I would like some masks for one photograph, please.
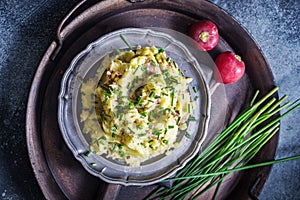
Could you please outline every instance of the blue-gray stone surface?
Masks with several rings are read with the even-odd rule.
[[[55,36],[55,31],[58,24],[73,6],[80,1],[76,0],[61,1],[57,0],[38,0],[32,1],[10,0],[0,0],[0,109],[0,199],[8,200],[23,199],[44,199],[32,171],[27,153],[25,130],[25,118],[27,98],[33,75],[43,54]],[[241,23],[253,37],[262,50],[273,72],[276,83],[280,88],[279,95],[288,94],[292,100],[300,97],[300,39],[300,0],[246,0],[242,1],[234,0],[211,0],[226,11]],[[288,162],[274,165],[270,175],[261,194],[260,199],[272,199],[276,200],[287,199],[300,199],[300,160]],[[293,155],[300,154],[300,110],[297,110],[282,121],[279,143],[275,158],[280,158]]]

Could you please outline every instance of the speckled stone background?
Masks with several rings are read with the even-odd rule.
[[[32,1],[12,0],[0,0],[0,131],[0,199],[8,200],[13,199],[40,199],[44,198],[34,177],[27,154],[25,130],[25,117],[27,98],[33,75],[44,52],[54,38],[56,28],[62,19],[79,0],[36,0]],[[276,83],[280,88],[279,95],[288,94],[292,100],[300,96],[300,43],[300,0],[294,0],[213,0],[212,2],[221,7],[239,21],[249,32],[262,50],[273,71]],[[261,194],[259,199],[274,199],[278,200],[285,199],[300,199],[300,160],[297,160],[274,165],[269,178]],[[292,155],[300,154],[300,109],[282,120],[279,145],[277,150],[276,159]]]

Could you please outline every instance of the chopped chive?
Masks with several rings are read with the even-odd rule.
[[[147,142],[150,143],[154,141],[153,139],[152,139]]]
[[[152,100],[147,100],[150,102],[154,103],[154,101]]]
[[[108,93],[112,93],[111,92],[108,87],[104,86],[105,85],[100,85],[100,87]]]
[[[188,113],[192,112],[191,111],[191,106],[192,105],[188,104]]]
[[[134,107],[134,103],[132,102],[129,103],[129,108],[133,108]]]
[[[157,95],[153,98],[157,99],[162,97],[161,96]]]
[[[116,48],[113,52],[116,54],[119,54],[121,52],[117,49]]]
[[[137,137],[141,137],[146,136],[146,133],[142,133],[137,135],[139,136]]]
[[[177,120],[177,125],[178,125],[181,119],[180,115]]]
[[[130,89],[132,85],[131,81],[129,84],[128,82],[127,89]]]
[[[109,98],[111,95],[111,93],[110,92],[106,92],[105,95],[105,96]]]
[[[149,94],[149,98],[152,98],[154,95],[154,91],[153,91]]]
[[[156,62],[153,60],[151,60],[150,63],[152,66],[157,66]]]
[[[95,165],[96,167],[96,163],[94,162],[90,163],[90,165],[94,167]]]
[[[154,127],[152,126],[154,125],[148,122],[147,124],[149,127],[150,128]],[[148,113],[151,114],[151,112]]]
[[[174,77],[170,77],[170,78],[166,80],[169,82],[179,84],[178,80]]]
[[[140,66],[140,64],[135,70],[133,73],[135,75],[138,70]]]
[[[142,97],[139,97],[137,103],[138,104],[140,104],[142,99]]]
[[[197,89],[194,85],[193,90],[196,94],[197,93]]]
[[[164,49],[162,48],[158,48],[158,53],[163,53],[164,51]]]
[[[124,157],[125,153],[123,151],[119,151],[120,156],[123,157]]]
[[[117,93],[119,91],[118,88],[113,88],[113,93]]]
[[[170,108],[166,108],[165,110],[164,108],[163,114],[166,115],[171,109]]]
[[[197,101],[199,97],[197,96],[195,96],[194,100]]]
[[[122,144],[118,144],[118,147],[121,151],[123,146]]]
[[[135,134],[135,130],[134,132],[130,127],[128,127],[129,131],[133,134]]]
[[[159,136],[163,133],[160,131],[156,131],[152,134],[157,135],[157,136],[159,140]]]
[[[110,118],[111,118],[111,115],[107,114],[104,115],[106,116]]]
[[[112,131],[116,131],[117,130],[117,126],[114,124],[112,128]]]
[[[101,137],[96,139],[94,143],[96,143],[101,142],[99,143],[104,144],[102,140],[106,140],[106,137],[105,136],[101,136]]]
[[[137,124],[137,129],[141,129],[140,130],[144,128],[139,124],[138,126]]]
[[[186,136],[189,140],[191,136],[188,132],[187,132],[185,134],[185,138]]]
[[[100,140],[99,142],[100,144],[104,145],[106,144],[102,141],[104,140]]]
[[[164,70],[163,72],[162,70],[162,74],[166,76],[170,74],[169,73],[168,70]]]
[[[139,113],[144,117],[148,116],[147,115],[147,113],[145,112],[141,112],[143,113]]]
[[[122,97],[122,91],[119,91],[118,96],[118,97]]]
[[[164,134],[166,134],[168,130],[169,129],[165,129]]]
[[[101,122],[104,122],[105,120],[104,116],[101,114],[100,115]]]
[[[174,90],[171,94],[171,106],[173,106],[174,102]]]
[[[170,57],[167,57],[166,60],[168,62],[171,60]]]
[[[132,46],[131,45],[127,39],[123,34],[120,34],[120,36],[121,38],[130,49],[133,50]]]
[[[151,110],[149,113],[149,119],[151,119],[153,115],[153,112]],[[149,122],[148,124],[149,128],[151,124]],[[150,124],[150,125],[149,126],[149,124]]]
[[[119,120],[121,120],[119,121],[123,120],[124,114],[122,113],[121,112]]]
[[[110,148],[111,152],[115,152],[116,144],[114,143],[112,148]]]
[[[168,140],[164,139],[163,142],[164,144],[168,144]]]
[[[113,137],[111,138],[115,138],[116,136],[117,135],[113,132],[111,136]]]
[[[176,62],[174,60],[173,63],[174,67],[178,68],[176,67],[178,67]]]
[[[168,96],[168,94],[163,92],[162,93],[164,96]]]
[[[196,121],[196,118],[192,116],[191,117],[190,116],[188,120],[191,121]]]
[[[146,67],[142,65],[141,68],[142,71],[146,71],[148,69]]]
[[[169,125],[168,127],[169,129],[173,129],[175,127],[173,125]]]
[[[90,151],[86,152],[85,156],[89,157],[90,155],[91,157],[92,153],[93,152]]]

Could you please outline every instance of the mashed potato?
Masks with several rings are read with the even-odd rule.
[[[183,76],[176,63],[169,58],[163,49],[154,47],[143,47],[138,46],[135,50],[124,51],[111,58],[106,58],[101,67],[107,68],[104,75],[97,73],[99,83],[95,84],[95,80],[90,80],[82,85],[82,103],[83,109],[81,115],[81,119],[84,132],[90,135],[91,140],[90,147],[91,151],[101,155],[124,162],[131,166],[138,166],[143,162],[160,154],[167,153],[178,145],[176,141],[179,130],[185,130],[187,127],[187,122],[193,107],[188,90],[188,84],[192,80]],[[94,102],[96,115],[91,115],[91,102]]]

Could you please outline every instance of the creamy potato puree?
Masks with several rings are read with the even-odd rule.
[[[168,57],[163,49],[155,47],[143,47],[138,46],[135,50],[124,51],[113,57],[105,60],[101,66],[106,68],[105,73],[95,87],[91,87],[93,79],[82,85],[82,102],[83,110],[81,114],[81,118],[84,132],[90,134],[91,141],[90,150],[106,157],[123,161],[131,166],[138,166],[143,162],[160,154],[167,153],[178,145],[176,141],[179,130],[185,130],[187,127],[187,122],[193,107],[188,90],[188,84],[193,79],[184,77],[175,62]],[[96,118],[92,118],[90,101],[95,97]],[[97,123],[101,125],[100,131]]]

